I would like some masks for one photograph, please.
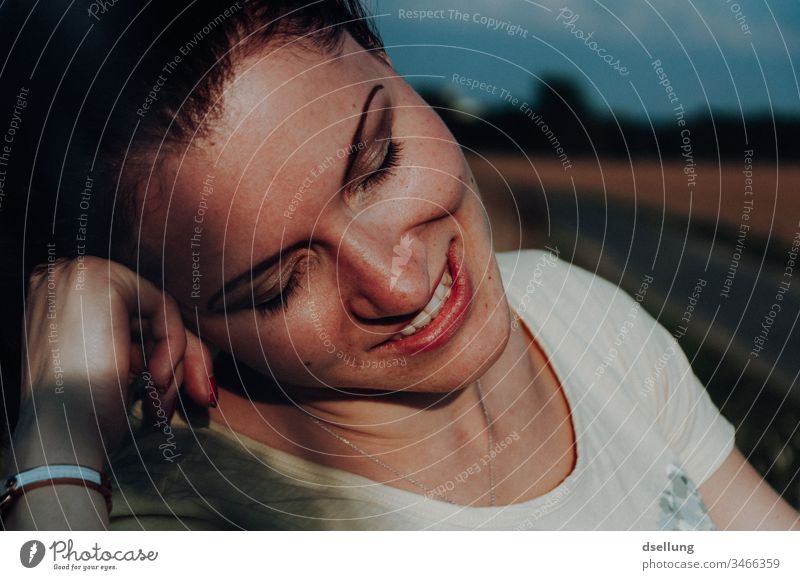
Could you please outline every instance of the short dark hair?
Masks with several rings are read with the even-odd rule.
[[[3,323],[0,351],[0,379],[9,433],[15,422],[20,381],[20,340],[25,290],[32,268],[53,257],[72,257],[84,253],[130,263],[133,220],[138,179],[150,171],[148,154],[157,147],[164,151],[185,144],[204,124],[239,59],[273,42],[296,41],[331,50],[340,46],[346,31],[363,47],[384,57],[382,42],[359,0],[252,0],[135,2],[108,0],[49,0],[37,3],[11,0],[0,8],[6,62],[0,70],[0,121],[13,117],[15,128],[10,150],[0,142],[0,233],[3,249],[0,265],[0,319]]]

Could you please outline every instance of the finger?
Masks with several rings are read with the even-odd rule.
[[[131,319],[131,329],[132,333],[142,336],[148,336],[150,333],[150,321],[145,318],[135,317]]]
[[[184,375],[185,363],[182,359],[176,366],[173,380],[171,382],[165,395],[165,403],[169,421],[174,413],[177,405],[180,387],[184,380]]]
[[[192,332],[186,330],[187,344],[184,359],[184,389],[187,395],[196,403],[203,406],[215,406],[217,397],[213,369],[213,360],[210,350],[202,340]]]
[[[130,367],[129,374],[137,376],[146,370],[144,349],[141,343],[134,340],[131,343],[129,362]]]
[[[186,334],[178,307],[173,298],[158,289],[148,281],[131,273],[125,280],[127,288],[121,293],[127,302],[131,312],[138,312],[140,317],[148,320],[150,329],[149,338],[155,343],[152,352],[145,362],[155,384],[162,394],[166,392],[173,381],[176,368],[183,358],[186,346]]]
[[[183,368],[181,363],[185,353],[186,343],[186,334],[178,306],[172,297],[156,288],[153,284],[123,268],[112,280],[118,287],[118,292],[125,302],[129,312],[148,322],[149,330],[148,337],[153,343],[152,351],[145,359],[151,385],[144,400],[143,411],[157,426],[169,421],[173,413],[177,397],[178,386],[183,378]]]
[[[148,389],[148,393],[143,398],[143,412],[145,416],[154,426],[163,428],[171,419],[175,411],[178,395],[178,386],[183,379],[183,363],[181,360],[177,365],[172,378],[165,389],[155,388]]]

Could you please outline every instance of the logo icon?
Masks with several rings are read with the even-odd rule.
[[[395,255],[392,259],[391,270],[390,290],[393,290],[412,254],[411,246],[413,239],[407,234],[400,238],[401,239],[399,244],[394,246],[393,250]]]
[[[45,555],[45,547],[43,543],[37,540],[29,540],[23,544],[20,550],[20,560],[23,566],[27,568],[33,568],[40,564]]]

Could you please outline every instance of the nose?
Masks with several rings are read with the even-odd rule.
[[[421,310],[430,300],[434,284],[439,281],[434,279],[446,263],[446,248],[441,251],[439,260],[432,260],[430,244],[413,232],[396,233],[352,224],[343,237],[338,259],[339,287],[346,297],[345,302],[352,314],[363,321],[376,321],[380,319],[409,317]]]
[[[428,169],[421,167],[408,167],[400,173],[389,193],[356,205],[345,204],[348,223],[341,231],[339,255],[340,289],[348,292],[344,301],[352,314],[363,321],[386,323],[383,319],[409,317],[418,313],[429,301],[446,264],[450,240],[461,231],[454,217],[465,198],[467,187],[464,181],[465,162],[459,151],[438,147],[431,160],[446,169]],[[346,285],[342,286],[342,274],[347,276]]]

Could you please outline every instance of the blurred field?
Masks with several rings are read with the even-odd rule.
[[[495,240],[499,250],[515,248],[519,226],[514,203],[528,209],[546,209],[547,196],[575,195],[579,198],[603,199],[606,195],[609,201],[645,207],[706,223],[713,227],[717,223],[737,230],[741,221],[744,197],[744,158],[740,164],[721,164],[702,162],[695,167],[697,185],[690,189],[681,163],[661,163],[648,159],[623,160],[619,159],[575,159],[571,171],[565,171],[560,162],[533,158],[529,161],[520,155],[504,155],[498,154],[482,159],[472,155],[469,159],[482,191],[493,224],[503,224],[502,231],[497,231]],[[753,234],[762,238],[774,238],[779,245],[788,245],[797,231],[800,218],[800,165],[789,163],[755,162],[753,166],[754,202],[749,223]],[[532,193],[537,199],[514,197],[510,192]],[[538,225],[547,224],[547,216],[527,215],[527,219],[540,217]]]
[[[783,297],[781,314],[774,320],[764,351],[754,357],[752,347],[784,275],[792,239],[800,229],[800,167],[757,163],[753,168],[753,208],[744,221],[744,164],[701,164],[695,168],[697,185],[690,189],[681,164],[660,165],[650,160],[573,160],[573,169],[566,173],[560,163],[502,155],[470,159],[492,226],[496,248],[501,251],[525,247],[558,247],[562,258],[595,272],[633,293],[645,273],[655,280],[642,304],[645,309],[674,334],[686,309],[687,297],[700,278],[708,282],[686,331],[676,338],[716,404],[737,429],[737,444],[769,482],[796,506],[800,508],[800,356],[800,331],[800,266],[796,266],[789,291]],[[734,266],[730,295],[723,298],[721,291]],[[741,238],[740,224],[751,227]]]

